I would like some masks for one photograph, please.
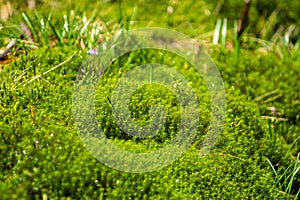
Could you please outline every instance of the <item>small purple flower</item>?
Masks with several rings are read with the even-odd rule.
[[[89,55],[98,55],[98,53],[96,49],[90,49],[88,52]]]

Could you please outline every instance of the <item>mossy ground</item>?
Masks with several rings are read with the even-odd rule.
[[[233,32],[228,28],[227,45],[223,48],[218,45],[212,47],[211,40],[218,15],[213,14],[215,4],[203,1],[186,2],[168,1],[148,1],[98,2],[79,3],[71,2],[64,4],[50,1],[37,4],[36,11],[28,10],[26,16],[18,12],[3,25],[0,41],[1,46],[6,45],[11,37],[19,37],[20,21],[27,25],[33,36],[19,41],[8,64],[1,64],[0,71],[0,199],[244,199],[285,199],[296,198],[300,186],[298,154],[299,150],[300,110],[300,84],[298,80],[300,69],[299,51],[296,42],[287,47],[277,42],[278,49],[267,45],[272,40],[264,34],[263,43],[255,42],[252,36],[262,37],[255,27],[249,28],[247,35],[241,39],[239,50],[230,46],[233,42]],[[182,32],[201,41],[220,71],[225,83],[227,103],[226,120],[223,131],[214,149],[205,158],[198,155],[208,126],[211,113],[209,95],[201,77],[192,67],[187,67],[179,57],[165,58],[165,64],[176,62],[176,70],[180,71],[189,81],[200,102],[199,109],[201,117],[197,135],[189,150],[179,159],[166,168],[150,173],[134,174],[117,171],[102,164],[90,154],[83,144],[75,127],[72,110],[72,98],[74,82],[78,71],[87,54],[87,50],[95,46],[102,39],[114,35],[119,29],[130,29],[145,26],[161,26]],[[106,134],[114,144],[126,149],[143,152],[159,148],[174,136],[180,113],[175,97],[164,88],[157,86],[146,86],[134,95],[131,102],[132,116],[139,124],[146,124],[149,120],[149,98],[153,103],[162,102],[168,109],[169,116],[167,123],[159,134],[151,140],[140,140],[128,137],[118,128],[111,113],[112,107],[107,97],[111,98],[111,92],[123,69],[130,69],[117,64],[111,66],[98,88],[96,97],[97,113],[100,124],[104,127]],[[277,24],[286,16],[291,24],[298,19],[292,11],[287,15],[278,17]],[[46,23],[50,12],[47,7],[50,3],[53,7],[51,21],[43,30],[42,21]],[[132,52],[135,59],[132,64],[139,64],[140,52]],[[43,73],[71,58],[72,58],[49,73]],[[259,9],[253,9],[253,18],[259,16]],[[148,55],[160,57],[160,53],[149,51]],[[99,30],[100,37],[92,34],[94,30]],[[73,28],[68,33],[66,27]],[[27,15],[31,22],[25,20]],[[232,6],[240,7],[238,3]],[[92,18],[94,9],[96,14]]]

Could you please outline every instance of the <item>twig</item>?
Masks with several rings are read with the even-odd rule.
[[[249,23],[249,12],[250,8],[251,0],[245,0],[244,3],[245,1],[244,7],[243,7],[240,19],[238,21],[238,38],[240,38],[240,37],[248,25]]]
[[[12,39],[12,40],[6,47],[1,53],[0,51],[0,60],[5,58],[11,51],[12,48],[16,45],[17,41],[16,39]]]

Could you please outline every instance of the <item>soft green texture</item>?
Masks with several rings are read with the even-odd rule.
[[[290,199],[290,195],[296,195],[299,191],[300,178],[296,170],[299,164],[296,158],[300,148],[297,139],[300,130],[299,119],[300,106],[299,76],[300,68],[299,51],[296,47],[289,49],[279,45],[277,50],[270,50],[266,53],[256,50],[262,47],[269,49],[267,42],[257,43],[245,36],[242,40],[239,52],[235,45],[233,51],[210,46],[217,17],[213,12],[216,1],[127,1],[112,2],[89,1],[85,3],[70,2],[65,4],[59,3],[52,4],[53,10],[49,10],[49,1],[40,1],[36,12],[27,10],[27,14],[18,13],[6,23],[5,29],[0,34],[0,46],[7,44],[9,38],[18,37],[21,31],[13,25],[19,25],[21,21],[36,31],[32,39],[39,49],[33,49],[27,44],[21,42],[17,45],[21,50],[10,64],[1,66],[0,83],[0,199],[170,199]],[[225,83],[227,99],[227,117],[222,134],[213,150],[205,157],[199,157],[199,150],[208,126],[210,117],[210,97],[200,75],[190,66],[176,56],[166,56],[164,62],[173,66],[187,78],[194,89],[200,102],[199,109],[201,116],[197,136],[190,148],[182,157],[169,166],[155,172],[140,174],[132,174],[116,171],[100,163],[86,150],[77,133],[72,113],[72,93],[74,82],[82,61],[86,58],[88,49],[122,29],[130,29],[144,26],[161,26],[182,32],[201,41],[220,70]],[[149,123],[149,98],[152,103],[162,102],[166,107],[169,114],[166,125],[154,139],[144,141],[127,137],[116,125],[111,112],[112,107],[107,99],[121,73],[129,69],[128,65],[123,66],[122,61],[126,61],[126,57],[112,65],[108,74],[99,86],[96,96],[96,107],[98,120],[113,143],[125,149],[140,152],[150,151],[161,147],[176,134],[180,112],[174,96],[164,88],[156,86],[147,86],[139,90],[133,97],[130,105],[132,116],[137,123],[144,124]],[[160,58],[161,52],[150,51],[145,54],[140,52],[133,52],[134,64],[139,64],[148,60]],[[289,25],[299,21],[295,6],[288,13],[283,13],[276,19],[276,26],[285,23],[284,19],[289,19]],[[228,44],[234,38],[232,24],[240,12],[227,13],[221,10],[222,17],[228,16]],[[269,5],[262,1],[262,6],[256,9],[252,6],[253,17],[252,24],[258,20],[264,24],[268,19],[261,12]],[[76,52],[72,59],[56,69],[31,82],[32,78],[43,73],[68,59]],[[250,36],[260,36],[267,41],[269,37],[263,37],[256,26],[251,26],[248,30]],[[243,3],[232,1],[225,2],[224,7],[240,8]],[[262,119],[260,115],[264,115],[288,119],[288,121],[275,121]],[[91,33],[96,30],[101,25],[101,39]],[[273,116],[270,107],[275,107],[279,113]],[[265,30],[272,36],[275,31],[274,27]],[[267,159],[271,162],[278,174],[276,177]],[[279,5],[285,10],[288,5],[285,1]],[[167,13],[168,6],[173,7],[173,13]],[[276,91],[262,98],[258,98],[272,91]],[[296,171],[294,178],[290,176]],[[47,23],[46,28],[41,25]]]

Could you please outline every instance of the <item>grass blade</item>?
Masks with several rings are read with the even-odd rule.
[[[296,175],[300,169],[299,165],[298,167],[299,161],[299,156],[300,154],[298,153],[294,166],[293,172],[290,174],[290,179],[287,189],[288,189],[288,193],[291,193],[292,186],[294,181],[294,179]]]
[[[268,163],[269,163],[270,166],[272,170],[276,177],[277,175],[277,173],[273,165],[268,158],[266,158]]]
[[[35,29],[33,24],[26,12],[22,12],[22,16],[24,20],[31,32],[35,41],[38,42],[39,42],[38,34],[37,33],[36,29]]]
[[[40,78],[42,78],[42,76],[43,76],[54,70],[68,62],[78,53],[78,51],[74,51],[76,52],[71,55],[71,56],[61,63],[53,67],[45,72],[42,73],[33,77],[28,81],[27,82],[23,82],[16,86],[14,89],[18,88],[17,87],[22,85],[25,84],[25,85],[34,81]]]
[[[286,156],[290,153],[291,149],[296,143],[300,138],[300,136],[299,136],[295,139],[297,140],[293,140],[295,141],[290,145],[288,150],[287,151],[285,156]]]
[[[54,26],[51,22],[51,21],[47,19],[47,21],[51,28],[55,36],[58,41],[58,43],[61,47],[62,46],[64,45],[62,36],[61,36]]]
[[[234,22],[234,49],[235,61],[237,62],[238,60],[240,48],[240,43],[238,37],[238,23],[236,19]]]
[[[217,21],[215,30],[213,40],[213,44],[216,45],[218,44],[220,31],[221,27],[221,26],[222,21],[221,21],[220,17]]]
[[[35,15],[37,19],[39,22],[39,28],[41,35],[43,44],[47,44],[49,43],[47,39],[47,29],[46,24],[43,17],[39,17],[41,16],[37,13],[39,12],[35,12]]]
[[[227,27],[227,18],[224,18],[223,21],[223,23],[221,35],[222,36],[221,39],[221,49],[223,50],[225,49],[226,41]]]
[[[131,16],[128,28],[128,30],[130,30],[134,24],[135,18],[136,20],[137,6],[135,5]]]

